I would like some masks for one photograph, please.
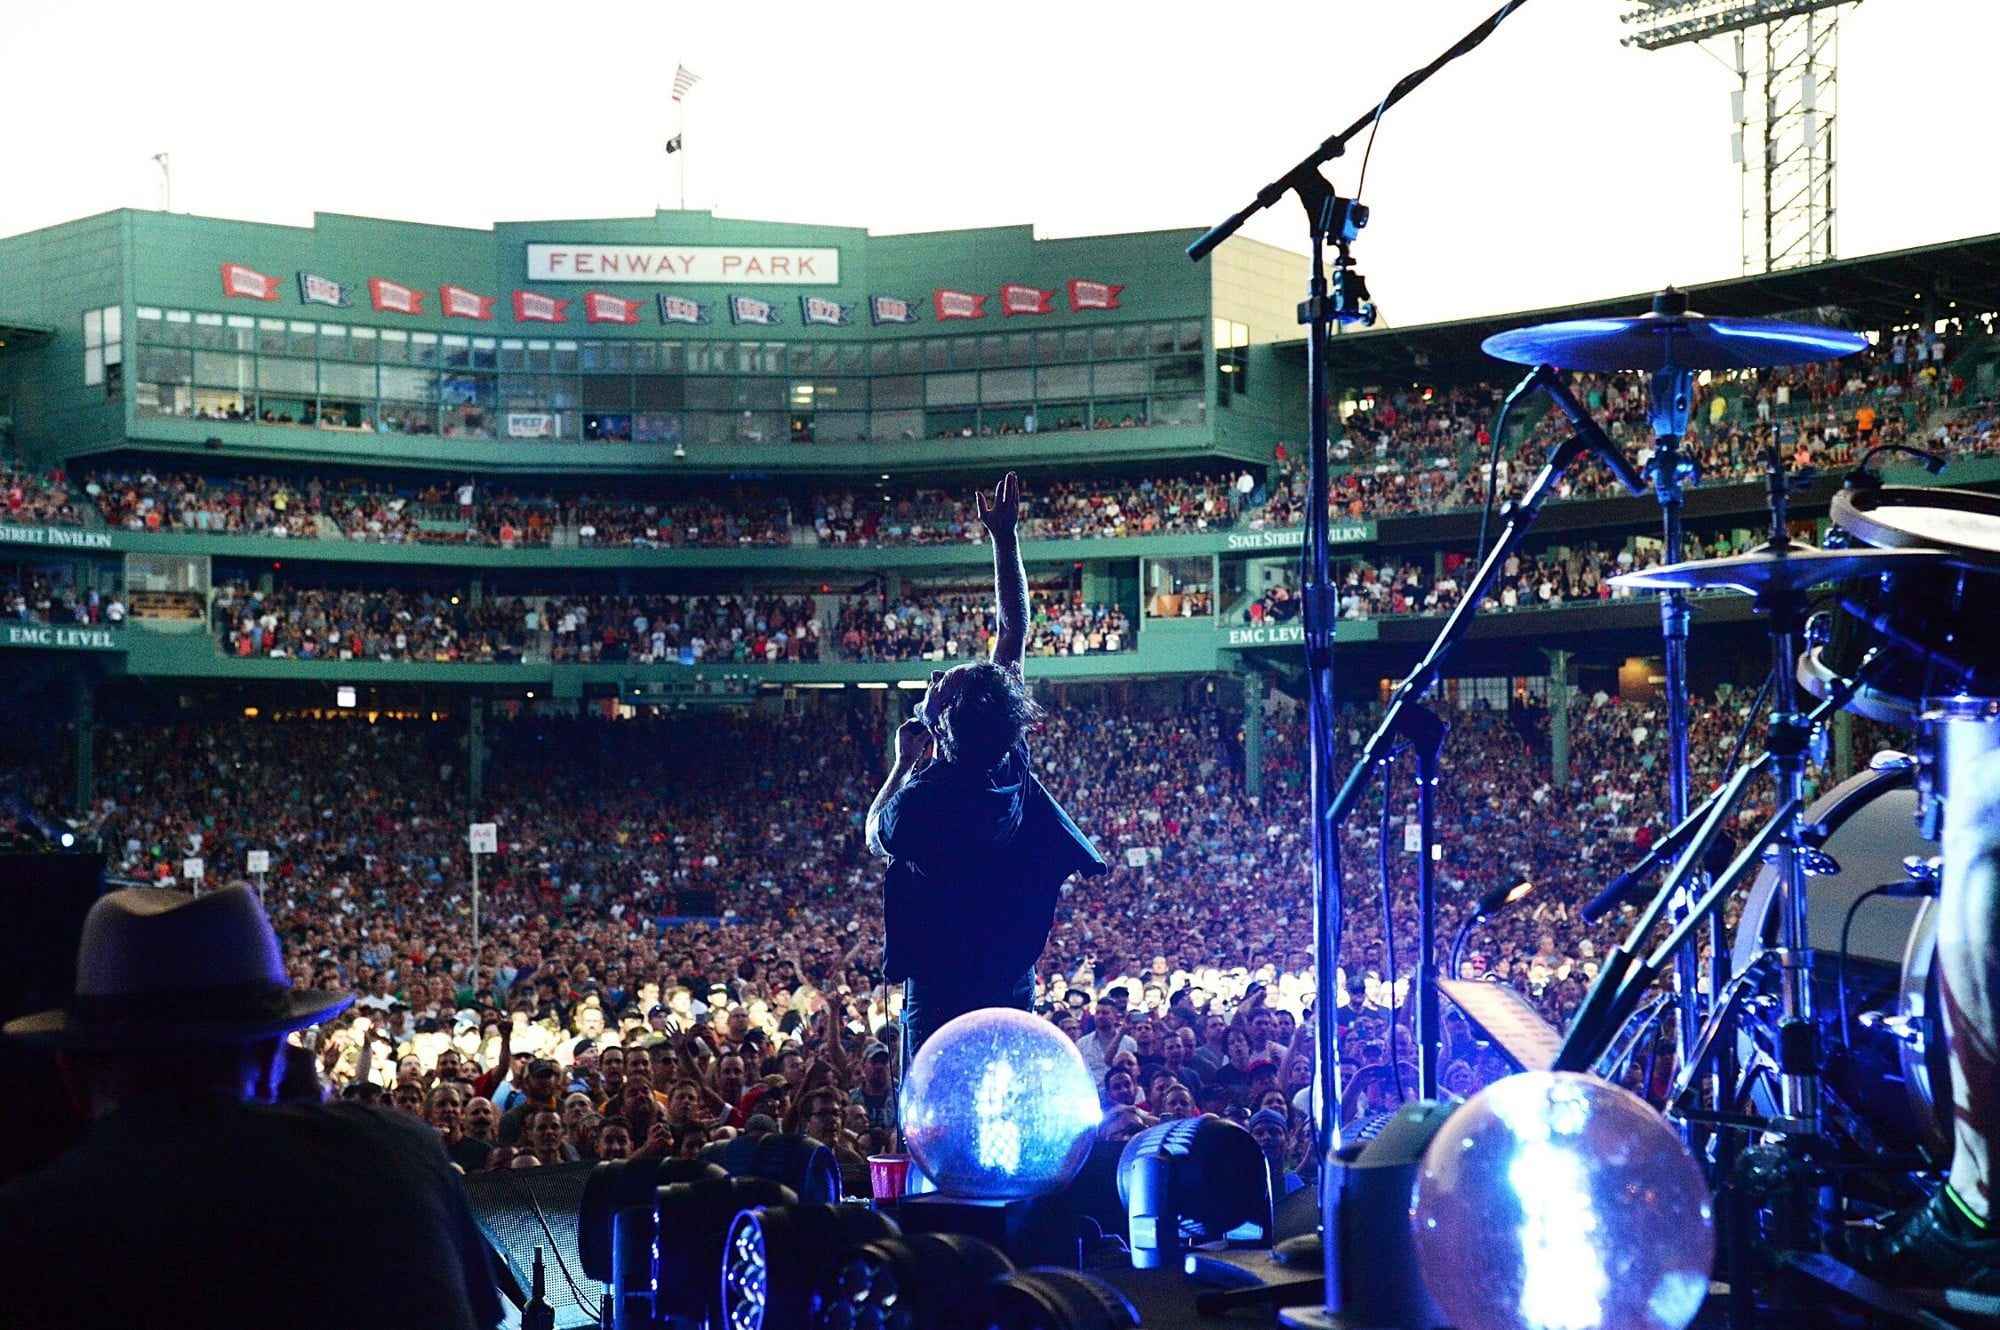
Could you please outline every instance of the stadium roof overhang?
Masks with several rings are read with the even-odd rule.
[[[31,324],[17,320],[0,311],[0,352],[4,352],[6,348],[42,341],[53,335],[53,330],[46,326]]]
[[[1705,314],[1744,317],[1789,317],[1862,329],[1879,329],[1966,312],[2000,311],[2000,234],[1986,236],[1688,287],[1691,308]],[[1484,338],[1509,329],[1558,320],[1639,314],[1650,308],[1651,291],[1579,304],[1485,316],[1442,323],[1348,333],[1333,338],[1331,361],[1338,379],[1348,383],[1390,382],[1416,375],[1445,378],[1493,369],[1498,363],[1479,350]],[[1304,339],[1279,345],[1277,352],[1304,361]]]

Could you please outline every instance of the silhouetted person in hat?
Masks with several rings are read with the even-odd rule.
[[[43,1169],[0,1188],[0,1306],[8,1323],[74,1327],[199,1326],[208,1329],[370,1325],[486,1330],[502,1316],[486,1249],[436,1132],[413,1115],[349,1104],[272,1103],[286,1069],[286,1034],[330,1018],[351,1004],[351,995],[291,989],[277,939],[252,889],[238,884],[198,898],[151,887],[113,892],[95,903],[84,924],[73,1005],[8,1022],[7,1036],[53,1048],[69,1094],[94,1124],[84,1141]],[[391,1291],[362,1301],[362,1283]]]

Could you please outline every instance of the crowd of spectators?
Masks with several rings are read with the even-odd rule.
[[[82,828],[106,845],[116,875],[168,884],[194,856],[226,875],[250,848],[271,852],[266,894],[297,981],[356,988],[357,1015],[323,1032],[317,1051],[330,1084],[431,1118],[464,1168],[691,1150],[727,1131],[812,1130],[856,1158],[883,1144],[895,1111],[887,1044],[896,1001],[880,984],[880,868],[864,851],[861,820],[884,760],[885,717],[867,696],[791,708],[628,721],[527,716],[488,724],[484,795],[467,806],[463,724],[167,715],[110,706],[98,734],[97,797]],[[1115,866],[1111,875],[1068,888],[1037,978],[1037,1008],[1077,1039],[1102,1084],[1108,1137],[1190,1111],[1259,1112],[1292,1170],[1304,1167],[1312,976],[1301,714],[1277,699],[1261,710],[1262,795],[1245,794],[1243,722],[1198,682],[1110,697],[1054,694],[1031,750],[1037,771]],[[1477,931],[1467,972],[1513,983],[1553,1021],[1572,1011],[1617,927],[1587,929],[1577,911],[1612,870],[1644,851],[1662,826],[1660,709],[1597,693],[1572,700],[1570,781],[1558,786],[1549,771],[1544,714],[1454,710],[1441,791],[1440,927],[1448,937],[1477,896],[1518,872],[1538,884],[1532,898]],[[1391,1103],[1415,1078],[1404,1064],[1414,871],[1402,849],[1409,787],[1390,781],[1388,815],[1365,805],[1344,832],[1349,898],[1341,1013],[1351,1116]],[[1695,707],[1695,783],[1715,781],[1751,701],[1739,692]],[[498,823],[501,850],[484,863],[480,952],[473,953],[463,825],[469,817]],[[1464,1092],[1502,1068],[1454,1022],[1445,1084]],[[1375,850],[1387,834],[1395,928],[1386,934]],[[22,747],[7,769],[25,783],[59,780]],[[1373,719],[1357,708],[1340,718],[1344,762]],[[677,917],[677,903],[707,899],[719,920]]]
[[[1589,541],[1506,560],[1481,612],[1548,607],[1631,598],[1635,593],[1610,586],[1612,577],[1658,566],[1662,558],[1658,541],[1633,542],[1614,548]],[[1448,613],[1458,605],[1478,571],[1470,552],[1446,552],[1435,574],[1432,560],[1376,562],[1355,559],[1335,568],[1341,617],[1359,619]],[[1296,573],[1288,568],[1241,608],[1241,619],[1250,624],[1285,623],[1302,612]],[[1748,548],[1748,533],[1725,532],[1708,535],[1689,533],[1684,540],[1683,559],[1723,558]]]
[[[328,511],[329,494],[339,492],[350,515],[377,514],[368,520],[382,521],[381,510],[386,509],[364,490],[342,490],[314,478],[301,484],[266,475],[218,482],[195,473],[167,474],[145,469],[131,472],[89,472],[82,487],[110,525],[127,530],[188,534],[220,533],[315,539],[321,535],[317,518]]]
[[[550,636],[549,658],[556,661],[631,661],[641,663],[798,663],[819,661],[822,630],[815,602],[808,596],[570,596],[530,598],[530,629],[538,625]]]
[[[48,568],[34,563],[0,563],[0,620],[37,625],[82,625],[123,626],[128,611],[120,596],[103,594],[94,588],[79,590],[73,583],[50,578]]]
[[[37,471],[12,462],[0,461],[0,496],[4,496],[4,519],[8,524],[69,526],[80,524],[81,519],[75,508],[64,472],[59,468]]]
[[[1138,480],[1104,479],[1037,483],[1025,508],[1019,531],[1026,539],[1080,539],[1220,530],[1232,526],[1255,488],[1255,478],[1245,473],[1234,476],[1151,477]],[[984,539],[968,491],[927,486],[898,493],[869,494],[853,490],[816,492],[807,500],[813,528],[821,544],[839,546],[896,546],[963,543]]]
[[[501,599],[474,606],[468,594],[395,589],[367,590],[279,587],[259,591],[237,580],[216,587],[211,614],[226,653],[241,657],[399,661],[445,663],[521,661],[526,649],[526,606],[517,599]]]
[[[843,598],[833,632],[843,657],[858,661],[954,661],[987,657],[996,628],[990,591],[983,589],[954,592],[929,592],[911,589],[896,597],[873,593]],[[1080,592],[1057,589],[1031,591],[1027,654],[1038,657],[1113,653],[1136,649],[1136,640],[1125,611],[1115,606],[1086,604]]]

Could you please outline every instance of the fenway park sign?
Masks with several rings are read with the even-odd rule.
[[[839,283],[839,249],[826,248],[536,243],[526,246],[528,280],[655,283],[834,285]]]

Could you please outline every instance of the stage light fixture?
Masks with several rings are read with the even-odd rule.
[[[1102,1117],[1096,1087],[1074,1043],[1055,1026],[1024,1011],[988,1007],[953,1018],[926,1041],[911,1063],[900,1099],[901,1119],[909,1150],[925,1176],[946,1196],[978,1200],[1016,1200],[1053,1192],[1069,1182],[1086,1160]]]
[[[605,1284],[613,1281],[613,1228],[618,1216],[636,1207],[643,1207],[650,1217],[660,1186],[726,1176],[724,1169],[704,1162],[685,1160],[640,1159],[599,1162],[586,1181],[579,1206],[578,1249],[585,1275]]]
[[[739,1136],[729,1141],[712,1143],[701,1150],[700,1160],[717,1165],[730,1176],[763,1178],[780,1184],[795,1192],[802,1204],[835,1204],[841,1199],[841,1183],[837,1159],[829,1148],[805,1136],[771,1133],[753,1137]]]
[[[803,1326],[810,1311],[814,1284],[828,1265],[859,1245],[899,1235],[897,1225],[884,1214],[860,1205],[804,1205],[772,1207],[756,1206],[737,1213],[723,1249],[720,1296],[725,1330],[789,1330]]]
[[[788,1188],[764,1178],[730,1177],[661,1186],[656,1197],[652,1308],[657,1319],[673,1316],[702,1319],[712,1325],[719,1287],[718,1272],[731,1224],[740,1211],[756,1206],[796,1206],[799,1197]]]
[[[814,1330],[925,1330],[939,1324],[968,1291],[1015,1269],[1012,1262],[998,1246],[965,1234],[920,1233],[876,1240],[844,1253],[822,1272],[813,1291],[811,1324]]]
[[[1712,1208],[1702,1172],[1674,1129],[1638,1096],[1594,1077],[1568,1072],[1528,1072],[1498,1081],[1458,1107],[1426,1149],[1409,1208],[1423,1280],[1451,1323],[1463,1330],[1679,1330],[1698,1314],[1708,1293],[1715,1244]]]
[[[1838,8],[1856,0],[1649,0],[1645,7],[1622,14],[1621,21],[1636,27],[1634,35],[1621,39],[1621,44],[1649,50],[1693,42],[1730,32],[1782,21],[1826,9]]]
[[[1004,1275],[972,1291],[943,1324],[951,1330],[1123,1330],[1140,1325],[1138,1313],[1122,1293],[1095,1277],[1075,1271],[1051,1267],[1038,1267]]]
[[[1135,1268],[1153,1268],[1179,1260],[1186,1237],[1199,1241],[1217,1240],[1247,1224],[1259,1224],[1267,1238],[1272,1214],[1269,1175],[1262,1152],[1247,1129],[1221,1118],[1206,1116],[1162,1122],[1130,1139],[1121,1154],[1118,1171],[1119,1195],[1127,1210],[1132,1261]]]

